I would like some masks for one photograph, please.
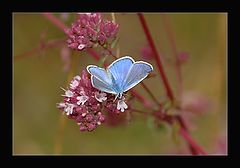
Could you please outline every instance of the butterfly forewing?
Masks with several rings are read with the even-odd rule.
[[[124,81],[126,78],[126,77],[134,62],[134,61],[131,57],[127,56],[125,56],[115,61],[108,67],[108,71],[112,74],[113,79],[117,86],[116,86],[119,91],[119,92],[123,92],[123,87]]]
[[[141,61],[137,62],[135,62],[130,70],[127,75],[124,81],[123,86],[123,92],[125,92],[127,91],[139,83],[144,79],[145,79],[150,72],[153,71],[153,66],[148,63]]]

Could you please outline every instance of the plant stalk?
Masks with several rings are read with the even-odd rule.
[[[142,13],[138,13],[138,16],[142,27],[145,33],[145,35],[152,50],[154,54],[154,57],[158,66],[157,66],[163,82],[167,92],[167,94],[170,100],[173,101],[174,99],[173,92],[170,86],[167,78],[164,71],[162,63],[160,57],[159,53],[158,53],[156,48],[152,37],[148,27],[145,19],[143,14]]]

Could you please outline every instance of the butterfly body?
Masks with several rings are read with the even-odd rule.
[[[148,76],[147,75],[153,70],[153,69],[152,65],[148,63],[143,61],[139,61],[135,62],[130,56],[126,56],[116,60],[110,65],[105,69],[92,65],[87,66],[87,70],[91,75],[91,80],[93,87],[94,87],[104,92],[115,94],[117,99],[118,97],[121,99],[123,93],[135,86]]]

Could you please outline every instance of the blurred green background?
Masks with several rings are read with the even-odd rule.
[[[187,145],[180,137],[178,143],[174,142],[171,135],[171,127],[160,130],[149,127],[148,120],[138,114],[132,114],[132,120],[129,124],[110,127],[103,124],[93,132],[87,133],[80,132],[79,128],[73,120],[66,119],[56,107],[56,103],[62,100],[60,87],[66,87],[69,74],[77,75],[89,64],[97,64],[97,62],[85,52],[73,52],[71,56],[74,66],[70,72],[63,71],[63,63],[60,57],[61,48],[65,45],[56,47],[39,52],[34,52],[30,55],[14,61],[14,80],[13,133],[13,154],[128,154],[175,154],[188,153]],[[182,68],[184,92],[195,92],[205,97],[212,105],[204,113],[191,118],[192,127],[191,133],[195,140],[210,154],[226,154],[227,121],[226,98],[226,38],[227,14],[223,13],[210,14],[178,13],[173,14],[167,13],[175,39],[178,50],[189,53],[189,58]],[[13,13],[13,40],[14,58],[39,46],[42,37],[45,31],[44,41],[66,38],[63,32],[55,26],[39,13]],[[141,60],[140,50],[147,42],[137,15],[133,13],[115,13],[116,20],[120,27],[119,37],[120,55],[130,55],[136,60]],[[145,16],[158,50],[164,57],[164,67],[173,88],[176,94],[176,77],[173,68],[165,61],[174,57],[170,44],[159,13],[149,13]],[[144,81],[159,99],[164,98],[165,90],[158,76]],[[61,14],[53,14],[60,19],[69,27],[76,16],[73,12],[65,20]],[[137,90],[148,98],[146,92],[139,86],[135,86]],[[104,18],[111,19],[111,13],[105,13]],[[135,107],[144,111],[140,103],[136,103]],[[157,68],[155,62],[149,60],[153,65],[157,74]]]

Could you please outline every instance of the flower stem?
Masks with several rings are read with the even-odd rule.
[[[188,143],[190,149],[193,155],[194,154],[200,154],[207,155],[207,154],[193,139],[190,135],[187,127],[182,117],[180,116],[176,116],[175,119],[177,120],[181,127],[180,129],[180,133],[183,137]]]
[[[119,43],[117,43],[116,50],[116,57],[119,58],[120,54],[120,48]],[[113,23],[115,23],[116,25],[116,20],[115,13],[111,13],[111,15]]]
[[[114,13],[111,13],[111,15],[113,23],[116,23],[116,18]]]
[[[153,94],[149,88],[142,82],[140,83],[142,86],[150,96],[155,103],[160,106],[162,106],[158,101],[157,99]]]
[[[59,121],[58,128],[58,132],[56,136],[56,142],[54,148],[54,153],[56,154],[60,154],[62,151],[62,146],[64,137],[64,133],[66,122],[66,116],[62,116],[64,115],[60,116]],[[72,76],[73,76],[73,68],[71,68],[71,70],[68,75],[68,78],[66,86],[71,80]]]
[[[99,61],[101,58],[99,54],[94,50],[90,48],[89,49],[88,47],[87,52],[97,60]]]
[[[14,62],[18,61],[30,56],[35,53],[39,52],[44,49],[52,48],[60,45],[61,44],[65,43],[65,40],[61,39],[57,39],[59,40],[51,40],[47,42],[47,43],[43,45],[39,45],[39,46],[32,49],[31,50],[19,55],[15,56],[14,58]]]
[[[172,125],[174,120],[175,120],[180,124],[180,128],[179,132],[180,134],[186,141],[187,142],[191,152],[194,155],[200,154],[204,155],[208,155],[207,154],[193,139],[190,135],[185,124],[183,120],[180,116],[175,116],[167,115],[166,113],[162,113],[158,111],[156,111],[152,113],[147,113],[143,111],[137,109],[131,108],[131,111],[139,113],[145,115],[153,115],[151,116],[155,117],[164,122],[166,122],[171,125]]]
[[[207,153],[194,141],[190,135],[185,129],[181,128],[180,127],[180,132],[181,134],[191,147],[193,149],[192,152],[192,153],[195,152],[194,154],[200,154],[207,155]]]
[[[132,95],[138,99],[142,104],[143,102],[143,106],[147,107],[145,108],[150,108],[151,110],[152,106],[151,103],[136,91],[133,89],[130,90],[130,91]]]
[[[50,13],[43,13],[42,15],[48,19],[50,21],[56,26],[62,30],[64,33],[67,28],[67,26],[56,17],[52,14]]]
[[[175,63],[174,63],[176,74],[177,79],[178,83],[177,88],[180,99],[182,96],[183,88],[183,84],[182,79],[180,62],[178,52],[176,45],[175,39],[170,25],[170,21],[167,15],[165,14],[161,14],[162,18],[163,25],[167,34],[171,48],[172,48],[175,58]]]
[[[60,116],[59,121],[58,128],[58,132],[56,136],[56,141],[54,145],[55,145],[54,148],[54,152],[55,154],[59,154],[63,151],[62,150],[63,136],[65,128],[66,123],[66,119],[65,116]]]
[[[118,57],[117,56],[113,54],[111,49],[107,48],[106,50],[108,51],[110,55],[116,59],[118,59]]]
[[[165,74],[161,60],[156,48],[150,32],[147,25],[146,21],[142,13],[139,13],[138,16],[140,20],[142,27],[144,31],[149,44],[154,54],[154,57],[157,63],[158,67],[158,69],[162,78],[163,82],[167,92],[167,94],[171,101],[175,100],[174,99],[173,93],[166,76]]]

